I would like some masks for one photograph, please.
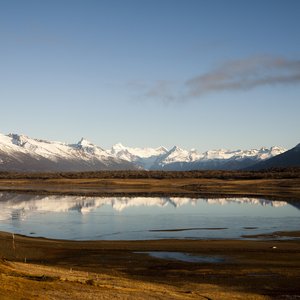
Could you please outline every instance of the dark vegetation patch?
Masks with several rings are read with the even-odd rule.
[[[52,282],[58,280],[59,278],[57,277],[53,277],[44,275],[39,276],[29,275],[25,275],[27,276],[23,276],[27,279],[35,281]]]
[[[240,180],[251,179],[281,179],[300,178],[300,168],[273,168],[260,171],[224,171],[218,170],[184,171],[144,171],[140,170],[134,171],[127,170],[121,171],[104,171],[82,172],[50,172],[46,173],[32,172],[0,172],[0,179],[34,179],[38,180],[55,179],[176,179],[193,178],[214,179],[235,180],[242,179]]]

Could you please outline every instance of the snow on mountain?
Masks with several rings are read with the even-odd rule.
[[[133,162],[139,166],[145,169],[150,169],[153,164],[157,159],[169,151],[165,148],[164,147],[154,148],[132,148],[123,146],[121,143],[118,143],[113,146],[109,152],[112,155],[114,155],[119,158],[125,160]]]
[[[154,169],[179,170],[209,169],[240,169],[248,166],[258,161],[264,160],[287,151],[286,149],[278,147],[256,149],[246,150],[236,150],[236,151],[221,149],[207,151],[203,153],[199,153],[194,149],[188,151],[175,146],[169,151],[155,161],[151,168]]]
[[[152,156],[157,156],[167,152],[168,151],[167,149],[163,147],[155,148],[132,148],[123,146],[121,143],[118,143],[111,148],[111,153],[117,155],[122,155],[128,153],[130,153],[130,155],[143,158],[148,158]]]
[[[221,149],[219,150],[214,150],[208,151],[203,154],[203,160],[222,159],[242,159],[246,158],[263,159],[267,159],[279,154],[283,153],[286,149],[279,147],[271,147],[270,149],[266,148],[257,149],[243,150],[238,150],[234,151]]]
[[[8,137],[11,138],[11,143],[19,147],[14,150],[20,151],[24,153],[28,153],[32,156],[39,157],[39,156],[56,162],[58,158],[73,158],[75,153],[70,152],[68,145],[58,142],[52,142],[44,140],[33,139],[23,135],[9,134]]]
[[[222,150],[214,150],[208,151],[204,153],[202,158],[193,162],[191,166],[188,166],[189,169],[211,169],[230,170],[234,170],[243,169],[248,167],[260,161],[265,160],[282,153],[286,151],[286,149],[279,147],[271,147],[270,149],[266,148],[245,150],[238,150],[234,151],[221,149]]]
[[[95,157],[103,159],[109,158],[111,156],[105,150],[100,147],[95,145],[91,142],[83,138],[78,142],[79,143],[69,145],[67,145],[73,149],[81,154],[83,158],[88,159],[92,158],[90,157]]]
[[[268,159],[272,157],[276,156],[286,151],[286,149],[279,147],[274,146],[269,149],[265,148],[263,148],[261,149],[258,154],[259,159],[264,160],[264,159]]]
[[[160,162],[166,164],[174,162],[188,162],[193,161],[200,157],[195,151],[193,152],[194,156],[192,156],[191,152],[180,148],[176,146],[174,146],[167,154],[165,158]]]
[[[154,169],[161,169],[169,165],[176,164],[175,169],[181,168],[182,164],[184,164],[192,162],[202,158],[202,155],[198,153],[195,149],[193,149],[189,151],[182,149],[177,146],[174,146],[171,150],[165,153],[156,159],[154,163],[151,168]]]
[[[116,157],[99,147],[82,138],[78,143],[69,145],[65,143],[34,139],[28,137],[24,135],[12,134],[5,135],[1,134],[0,137],[0,171],[73,171],[91,171],[113,169],[138,169],[134,164]]]
[[[287,150],[280,147],[276,147],[235,151],[222,149],[216,150],[212,150],[201,153],[194,149],[186,150],[175,145],[170,151],[163,147],[155,148],[138,148],[126,147],[120,143],[116,144],[108,151],[83,138],[78,142],[74,144],[69,144],[30,138],[24,135],[12,134],[4,135],[0,133],[0,170],[31,171],[87,171],[109,169],[135,169],[158,170],[183,170],[206,169],[241,169],[252,165],[258,162],[279,155]]]

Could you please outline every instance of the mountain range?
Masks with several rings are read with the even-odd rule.
[[[254,166],[259,166],[259,163],[266,162],[271,159],[284,154],[287,150],[281,147],[276,147],[245,150],[212,150],[201,153],[194,149],[188,150],[182,149],[176,146],[169,150],[164,147],[154,148],[134,148],[126,147],[119,143],[115,145],[110,149],[106,150],[82,138],[79,142],[72,144],[30,138],[24,135],[14,134],[0,134],[0,171],[52,172],[59,171],[86,171],[109,170],[181,170],[203,170],[205,169],[236,170],[248,168]]]

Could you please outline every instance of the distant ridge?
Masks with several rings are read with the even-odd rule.
[[[186,150],[176,146],[169,150],[163,147],[153,148],[133,148],[127,147],[119,143],[115,145],[110,149],[106,150],[83,138],[79,142],[72,144],[30,138],[28,136],[16,134],[10,134],[6,135],[0,134],[0,171],[37,172],[66,172],[110,170],[161,170],[178,171],[201,170],[237,170],[249,167],[273,157],[280,155],[287,150],[280,147],[276,147],[245,150],[228,150],[224,149],[212,150],[201,153],[194,149]]]
[[[269,159],[260,162],[248,168],[248,170],[258,170],[274,168],[281,168],[296,167],[300,167],[300,142],[298,145],[291,149],[287,151]]]

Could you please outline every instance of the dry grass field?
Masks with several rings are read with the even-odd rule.
[[[18,173],[0,172],[0,191],[18,191],[26,193],[53,194],[69,194],[97,196],[106,195],[135,195],[154,196],[172,195],[196,197],[241,196],[256,196],[269,198],[300,200],[300,168],[292,169],[278,169],[252,172],[248,171],[189,171],[185,172],[141,171],[108,171],[76,173]]]

